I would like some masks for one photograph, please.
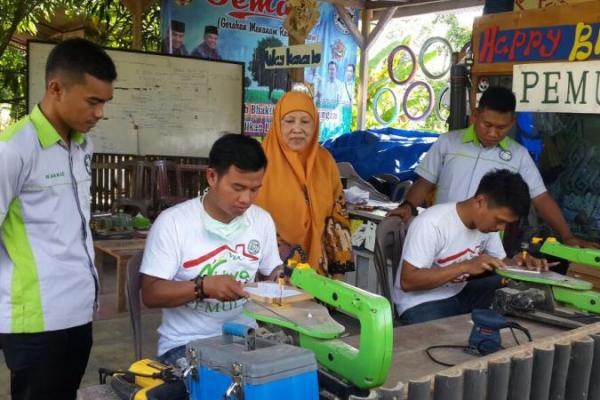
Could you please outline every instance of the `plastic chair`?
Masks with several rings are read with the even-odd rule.
[[[198,196],[204,189],[207,185],[205,177],[205,173],[208,167],[207,165],[201,164],[177,164],[178,172],[181,181],[182,191],[182,195],[187,198],[193,198]]]
[[[379,222],[376,230],[375,251],[375,266],[382,294],[393,304],[391,294],[400,262],[402,249],[407,229],[407,225],[397,216],[388,216]]]
[[[361,177],[355,170],[351,163],[347,162],[338,162],[337,164],[339,172],[341,178],[346,180],[346,187],[349,188],[355,186],[362,190],[369,192],[369,199],[385,202],[389,202],[390,201],[389,197],[380,192],[372,185]]]
[[[407,180],[403,181],[395,175],[391,174],[379,174],[371,177],[368,181],[379,191],[385,194],[394,202],[400,202],[403,198],[405,194],[413,183],[411,180]],[[371,181],[374,180],[375,182]]]
[[[113,187],[117,189],[117,196],[113,201],[111,207],[114,214],[119,208],[133,208],[142,213],[144,216],[149,217],[153,211],[154,201],[155,169],[152,163],[142,160],[131,160],[118,163],[113,175]]]
[[[153,162],[156,169],[156,187],[157,193],[156,197],[157,209],[159,212],[164,209],[187,200],[186,199],[183,193],[181,178],[181,173],[175,162],[167,160],[157,160]]]
[[[142,360],[142,336],[141,313],[141,301],[140,297],[141,281],[140,267],[142,262],[143,254],[142,250],[129,259],[127,266],[127,283],[126,290],[129,313],[133,334],[135,360]]]

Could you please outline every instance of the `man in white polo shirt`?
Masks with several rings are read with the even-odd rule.
[[[30,114],[0,134],[0,345],[11,373],[11,399],[74,399],[86,367],[92,343],[92,316],[98,293],[98,277],[93,263],[94,253],[89,223],[92,144],[85,135],[103,116],[103,105],[112,98],[116,69],[110,57],[98,46],[83,39],[71,39],[58,44],[49,54],[46,66],[46,90],[43,98]]]
[[[505,268],[506,255],[499,236],[498,231],[526,216],[530,205],[530,197],[527,185],[520,175],[504,169],[490,172],[483,177],[474,196],[464,201],[440,204],[430,207],[415,218],[409,227],[403,248],[400,266],[394,285],[393,298],[397,312],[404,324],[410,324],[467,313],[477,308],[489,308],[495,291],[500,285],[501,277],[494,274],[467,281],[468,277],[481,275],[496,268]],[[510,264],[524,264],[534,268],[547,269],[547,262],[529,256],[525,259],[519,254],[510,260]]]
[[[242,284],[254,281],[256,276],[271,280],[275,279],[282,263],[277,246],[275,225],[270,215],[263,209],[253,204],[260,189],[267,164],[265,155],[258,141],[242,135],[228,134],[215,141],[209,155],[209,167],[206,172],[209,189],[202,197],[189,200],[162,212],[153,225],[146,243],[141,271],[144,275],[142,281],[142,297],[146,306],[163,308],[159,333],[158,354],[161,361],[170,364],[185,356],[185,345],[192,340],[221,335],[223,322],[231,321],[254,325],[253,320],[241,314],[246,294]]]
[[[416,207],[423,205],[427,196],[436,188],[434,204],[465,200],[474,194],[482,177],[490,170],[504,168],[520,174],[528,185],[533,204],[538,214],[561,238],[563,243],[574,246],[589,247],[599,247],[598,245],[575,237],[571,232],[558,205],[547,191],[541,176],[531,157],[526,149],[507,135],[515,120],[516,97],[510,90],[502,87],[490,87],[483,94],[473,118],[474,124],[464,130],[454,131],[442,134],[423,159],[415,171],[419,177],[406,194],[405,201],[390,214],[400,215],[405,222],[416,213]]]

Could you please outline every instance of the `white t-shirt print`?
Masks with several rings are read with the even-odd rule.
[[[170,208],[162,212],[153,225],[146,243],[141,270],[144,274],[168,280],[182,281],[194,279],[198,275],[207,276],[230,275],[240,282],[254,281],[257,270],[263,275],[269,275],[281,262],[277,247],[275,225],[270,215],[260,207],[253,205],[245,212],[250,224],[244,232],[226,241],[204,230],[203,219],[205,212],[199,197]],[[242,307],[246,300],[230,301],[219,301],[212,298],[202,301],[193,301],[180,307],[163,309],[161,326],[157,329],[159,333],[158,356],[172,348],[187,344],[192,340],[221,335],[222,323],[230,321],[254,325],[254,321],[242,314]]]
[[[430,207],[413,220],[409,227],[403,248],[401,262],[394,282],[393,300],[400,315],[408,309],[423,303],[449,298],[458,294],[465,287],[467,276],[463,275],[448,283],[433,289],[407,292],[403,291],[400,285],[400,280],[402,265],[405,260],[417,268],[443,268],[456,263],[470,260],[484,253],[502,259],[506,257],[500,237],[498,233],[483,233],[475,229],[469,229],[464,225],[457,212],[455,203],[446,203]]]

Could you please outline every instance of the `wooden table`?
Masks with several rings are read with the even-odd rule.
[[[103,279],[103,260],[105,255],[113,256],[116,260],[117,276],[117,288],[116,293],[117,305],[117,309],[120,313],[127,310],[125,297],[126,287],[126,276],[127,264],[130,258],[144,249],[145,243],[145,239],[122,239],[120,240],[99,240],[94,242],[96,256],[95,263],[98,271],[101,288]]]

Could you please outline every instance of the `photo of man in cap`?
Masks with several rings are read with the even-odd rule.
[[[176,55],[187,55],[189,54],[184,44],[185,23],[177,20],[171,20],[170,29],[167,36],[162,43],[162,49],[163,53],[171,54]]]
[[[191,55],[198,58],[213,60],[221,60],[221,57],[217,51],[218,33],[218,29],[216,26],[206,25],[204,33],[204,38],[203,42],[194,49]]]

